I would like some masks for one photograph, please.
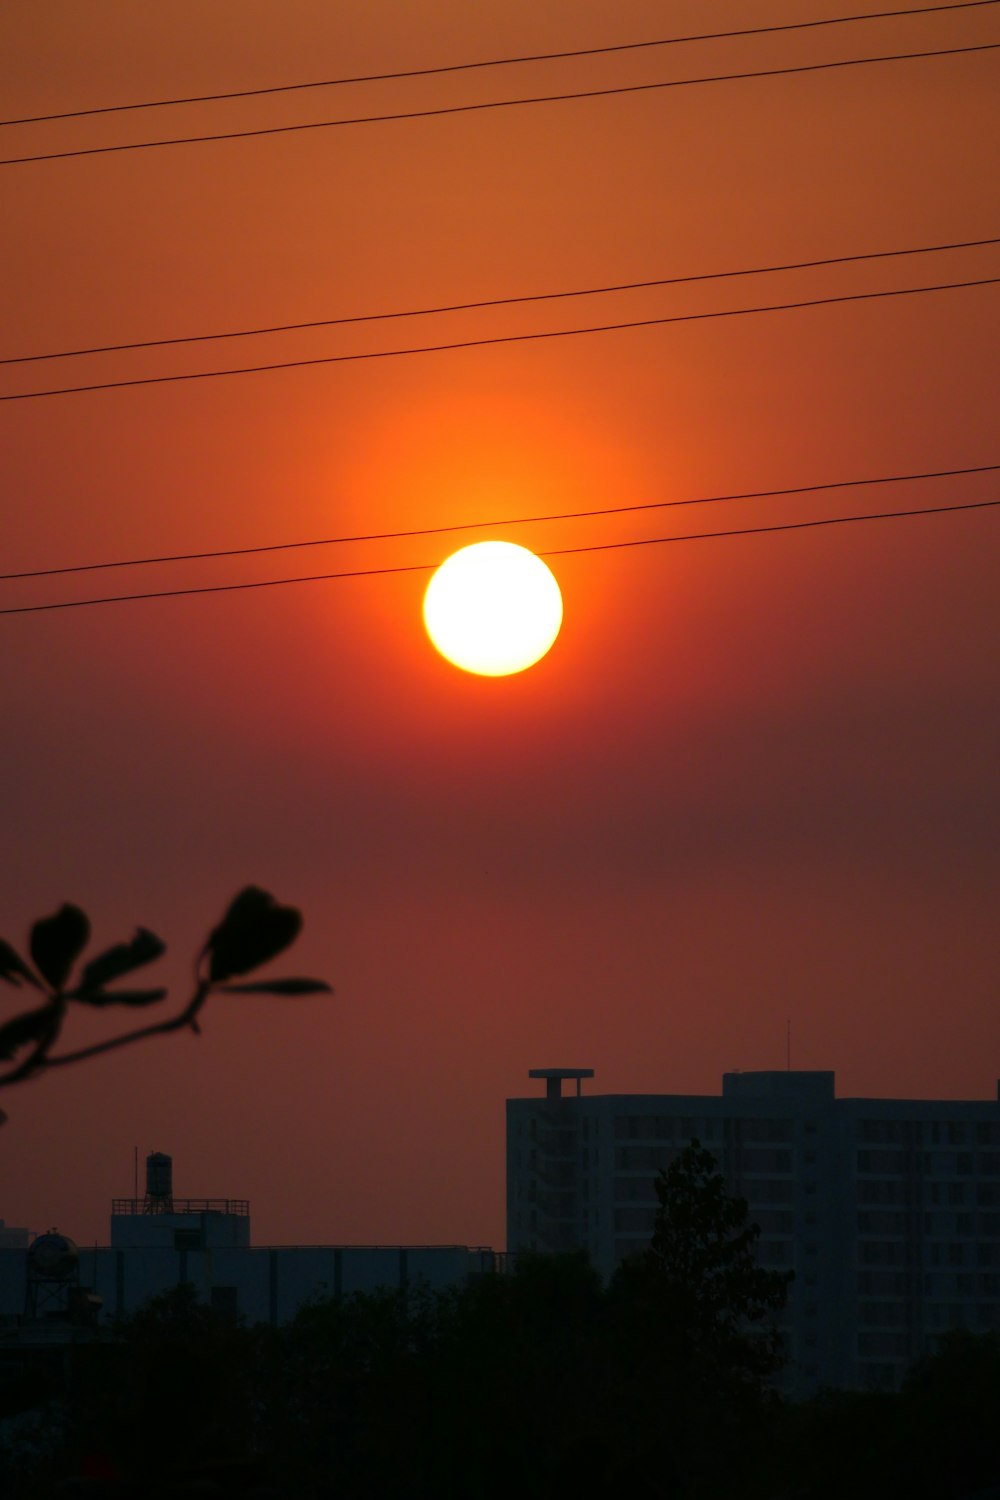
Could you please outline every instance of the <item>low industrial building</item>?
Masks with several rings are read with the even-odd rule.
[[[0,1335],[31,1342],[48,1342],[75,1328],[84,1330],[133,1313],[148,1299],[188,1282],[195,1287],[200,1300],[228,1315],[276,1325],[288,1322],[309,1299],[419,1285],[441,1290],[495,1269],[498,1257],[490,1248],[458,1246],[253,1246],[249,1202],[241,1199],[184,1199],[173,1196],[170,1158],[159,1152],[147,1157],[147,1190],[144,1197],[112,1201],[109,1246],[78,1249],[68,1237],[53,1231],[31,1238],[21,1230],[14,1245],[0,1241]]]

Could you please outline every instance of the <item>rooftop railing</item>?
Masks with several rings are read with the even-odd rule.
[[[113,1215],[129,1215],[188,1214],[215,1213],[245,1217],[250,1213],[249,1200],[216,1198],[182,1198],[172,1197],[159,1199],[146,1197],[142,1198],[113,1199],[111,1211]]]

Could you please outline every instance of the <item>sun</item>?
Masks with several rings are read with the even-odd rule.
[[[471,544],[452,555],[435,571],[424,597],[423,616],[430,639],[441,655],[464,671],[487,676],[502,676],[521,672],[541,659],[551,648],[560,630],[563,614],[561,593],[552,572],[540,558],[524,547],[499,540]]]

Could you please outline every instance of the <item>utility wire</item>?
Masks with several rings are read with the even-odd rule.
[[[900,288],[698,313],[681,314],[572,328],[485,337],[436,344],[304,358],[217,370],[132,378],[0,395],[0,402],[24,401],[63,395],[201,380],[306,367],[385,359],[473,348],[547,340],[665,325],[736,317],[993,285],[1000,281],[1000,275],[972,280],[910,288]]]
[[[263,137],[355,125],[362,125],[465,114],[499,109],[640,93],[714,83],[787,76],[865,65],[978,53],[1000,48],[1000,41],[959,47],[870,56],[808,64],[575,91],[538,96],[522,97],[267,127],[47,152],[0,159],[0,167],[173,146]]]
[[[0,357],[0,365],[8,365],[249,337],[407,318],[431,316],[456,312],[594,296],[622,292],[816,268],[874,260],[990,246],[1000,243],[999,237],[863,253],[805,261],[647,280],[551,292],[519,295],[377,313],[363,314],[186,336],[171,337],[16,356]]]
[[[1000,506],[1000,497],[996,499],[898,511],[854,514],[845,516],[819,518],[796,522],[767,524],[759,526],[693,534],[686,534],[609,543],[583,545],[547,551],[538,555],[552,557],[690,541],[707,540],[812,529],[868,521],[907,519],[924,515],[939,515],[955,512],[981,510]]]
[[[306,90],[435,76],[529,63],[569,60],[659,48],[691,43],[798,31],[878,19],[899,18],[945,11],[957,11],[998,4],[998,0],[958,0],[958,3],[940,4],[897,10],[879,11],[800,22],[671,37],[581,49],[509,56],[372,74],[355,75],[191,96],[165,98],[2,120],[0,126],[30,124],[83,118],[131,111],[260,97]]]
[[[730,493],[671,500],[604,507],[581,511],[492,519],[413,529],[312,539],[281,543],[117,560],[0,574],[0,582],[131,567],[254,555],[310,547],[405,539],[492,528],[584,519],[691,506],[767,498],[778,498],[832,490],[992,472],[1000,470],[1000,463],[968,467],[873,477],[855,478],[775,489]]]
[[[984,509],[1000,506],[999,499],[899,511],[857,514],[718,531],[646,538],[620,542],[583,545],[540,552],[539,557],[555,557],[691,541],[709,540],[810,529],[877,520],[897,520],[914,517]],[[205,594],[233,592],[303,583],[432,571],[441,566],[439,562],[370,568],[275,579],[164,590],[133,594],[0,608],[0,616],[13,615]]]

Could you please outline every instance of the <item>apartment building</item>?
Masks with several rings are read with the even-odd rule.
[[[787,1388],[804,1395],[823,1386],[894,1389],[913,1360],[953,1327],[1000,1330],[1000,1098],[977,1101],[836,1098],[833,1072],[726,1073],[720,1095],[587,1095],[582,1086],[592,1069],[533,1069],[529,1076],[544,1081],[544,1096],[507,1100],[507,1214],[509,1251],[585,1249],[605,1277],[626,1256],[646,1246],[654,1224],[656,1174],[695,1137],[715,1154],[732,1190],[746,1198],[761,1233],[757,1248],[761,1264],[795,1272],[783,1325],[789,1352]]]

